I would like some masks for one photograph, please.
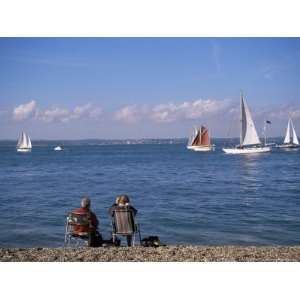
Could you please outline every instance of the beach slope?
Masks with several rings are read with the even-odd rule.
[[[126,262],[130,261],[135,262],[231,262],[235,261],[242,262],[300,262],[300,246],[286,247],[254,247],[222,246],[217,247],[209,246],[182,246],[164,246],[156,248],[135,247],[131,248],[123,247],[117,248],[113,247],[101,248],[42,248],[0,248],[0,261],[5,262],[114,262]]]

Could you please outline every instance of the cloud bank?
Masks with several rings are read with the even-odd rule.
[[[219,114],[224,112],[232,106],[232,102],[228,100],[201,100],[190,101],[186,101],[181,103],[173,103],[159,104],[152,107],[142,106],[132,105],[134,106],[126,106],[117,111],[114,115],[114,119],[126,123],[134,123],[144,119],[150,120],[157,123],[170,123],[183,120],[193,120],[198,119],[204,116],[210,116]]]
[[[150,123],[157,124],[165,123],[166,124],[179,123],[183,121],[189,121],[206,119],[222,120],[225,122],[233,118],[238,118],[239,114],[239,108],[238,101],[209,99],[200,99],[191,101],[162,103],[154,105],[130,105],[122,107],[116,111],[110,112],[104,115],[102,108],[89,103],[69,108],[57,106],[41,109],[35,100],[16,106],[12,112],[13,120],[17,122],[28,120],[33,120],[47,123],[58,122],[65,123],[77,120],[89,120],[96,121],[105,119],[106,121],[129,125],[139,123],[146,121]],[[285,105],[269,107],[257,110],[254,107],[252,111],[254,119],[261,120],[269,120],[282,122],[288,119],[289,115],[295,120],[300,120],[300,110],[299,105],[285,104]]]
[[[36,110],[36,107],[37,105],[35,100],[33,100],[27,103],[23,104],[22,104],[14,108],[13,113],[13,119],[17,121],[20,121],[28,119],[34,115]]]
[[[36,101],[33,100],[27,103],[22,104],[14,108],[13,113],[13,120],[18,121],[22,121],[26,120],[31,119],[42,121],[47,123],[56,122],[68,122],[72,120],[76,120],[86,118],[94,119],[98,119],[102,114],[102,108],[94,106],[90,103],[81,106],[77,106],[73,109],[69,109],[61,107],[54,107],[43,110],[39,108]]]

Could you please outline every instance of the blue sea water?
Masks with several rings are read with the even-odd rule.
[[[169,244],[228,245],[300,245],[300,151],[275,150],[271,153],[255,155],[227,155],[221,152],[224,141],[218,140],[216,152],[206,153],[197,153],[186,150],[184,143],[162,144],[99,144],[86,141],[65,142],[65,151],[55,152],[52,148],[60,142],[33,142],[33,152],[24,154],[15,152],[15,142],[0,142],[0,247],[54,247],[63,246],[65,213],[79,206],[82,195],[89,195],[92,200],[92,208],[100,219],[100,230],[105,239],[110,237],[110,221],[107,211],[117,195],[125,193],[129,195],[133,204],[138,210],[138,218],[143,236],[158,235],[163,242]]]

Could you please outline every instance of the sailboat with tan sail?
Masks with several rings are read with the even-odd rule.
[[[187,147],[187,149],[195,151],[204,152],[210,151],[214,150],[214,145],[211,144],[209,133],[208,129],[204,126],[199,127],[201,128],[195,128],[194,134],[190,137]]]

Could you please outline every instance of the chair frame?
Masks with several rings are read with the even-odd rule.
[[[83,223],[74,221],[74,217],[77,215],[78,216],[86,216],[83,214],[84,215],[73,213],[75,212],[71,212],[67,214],[65,225],[65,230],[64,247],[69,247],[71,246],[73,241],[76,243],[74,243],[75,247],[79,247],[82,243],[83,245],[84,246],[88,246],[89,232],[84,232],[75,234],[73,230],[73,226],[79,225],[82,226],[88,226],[91,224],[88,222]]]
[[[125,237],[131,236],[132,238],[131,246],[135,247],[136,235],[138,234],[140,246],[141,244],[141,238],[140,227],[138,223],[136,222],[135,217],[132,211],[128,209],[125,208],[122,212],[122,210],[118,211],[118,213],[130,213],[131,215],[131,219],[133,223],[132,226],[132,232],[128,233],[124,232],[117,232],[117,229],[115,217],[115,211],[113,211],[113,213],[111,217],[112,232],[112,236],[113,244],[116,245],[117,236],[127,236]]]

